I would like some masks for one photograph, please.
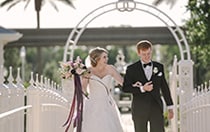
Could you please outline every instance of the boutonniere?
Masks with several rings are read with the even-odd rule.
[[[153,74],[158,76],[162,76],[162,72],[159,71],[157,67],[154,67],[153,70]]]
[[[158,68],[156,67],[153,68],[153,73],[156,74],[158,73]]]

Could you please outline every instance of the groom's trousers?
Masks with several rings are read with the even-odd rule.
[[[135,132],[161,132],[165,132],[164,129],[164,119],[163,112],[161,110],[159,105],[155,102],[156,103],[153,103],[148,111],[147,110],[142,113],[144,114],[132,114],[132,118],[134,122]],[[150,125],[149,124],[149,128],[148,127],[148,121]],[[149,131],[148,130],[148,129],[151,130]]]

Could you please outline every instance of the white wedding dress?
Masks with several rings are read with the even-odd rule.
[[[120,117],[120,113],[114,100],[112,97],[111,92],[110,94],[111,87],[113,84],[111,75],[107,75],[104,77],[102,79],[94,75],[92,75],[90,80],[89,81],[89,99],[85,99],[84,102],[83,117],[82,128],[82,132],[123,132],[123,130]]]

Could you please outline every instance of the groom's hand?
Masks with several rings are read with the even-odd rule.
[[[174,114],[173,109],[169,109],[168,112],[168,118],[169,120],[173,118],[174,116]]]
[[[138,81],[136,82],[131,86],[140,88],[142,85],[142,83]]]
[[[145,83],[143,87],[144,90],[149,92],[153,90],[153,86],[152,81]]]

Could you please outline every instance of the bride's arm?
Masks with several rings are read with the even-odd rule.
[[[123,78],[113,65],[109,65],[109,71],[112,76],[115,80],[116,81],[122,86],[123,82]]]
[[[89,84],[89,78],[88,80],[89,76],[83,76],[82,79],[82,88],[84,93],[88,93],[87,88],[88,82]]]

